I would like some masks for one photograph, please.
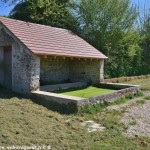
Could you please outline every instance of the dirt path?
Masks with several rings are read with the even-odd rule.
[[[146,100],[148,101],[145,101],[145,104],[141,105],[134,106],[126,110],[128,111],[124,114],[124,116],[121,120],[121,122],[127,126],[127,132],[125,134],[128,136],[143,136],[150,137],[150,101]]]
[[[124,133],[126,136],[133,137],[141,136],[150,137],[150,100],[147,100],[143,101],[145,96],[150,96],[150,91],[145,91],[143,97],[135,98],[132,100],[124,104],[112,106],[108,107],[108,109],[119,110],[123,110],[124,108],[125,112],[123,118],[121,119],[121,123],[123,123],[127,128],[126,133]],[[145,102],[143,103],[138,103],[138,101]]]

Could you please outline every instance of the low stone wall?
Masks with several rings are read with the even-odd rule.
[[[136,93],[140,90],[139,87],[140,86],[133,86],[125,84],[109,84],[103,83],[98,86],[103,86],[111,88],[113,87],[118,89],[121,88],[121,89],[111,93],[97,96],[89,98],[83,98],[58,94],[48,92],[38,91],[32,92],[32,96],[36,103],[38,103],[50,109],[61,112],[66,113],[70,113],[77,112],[79,107],[86,106],[84,105],[89,105],[98,104],[106,102],[112,102],[123,96],[128,94],[132,94]]]
[[[137,85],[124,84],[120,83],[109,83],[101,82],[97,87],[103,88],[114,89],[118,90],[119,89],[123,89],[133,87],[138,87],[139,89],[139,86]]]
[[[124,95],[137,93],[139,91],[139,87],[135,86],[136,87],[131,87],[119,90],[111,93],[98,96],[89,98],[79,101],[78,102],[78,107],[81,106],[83,106],[89,104],[98,104],[106,102],[112,102],[118,99],[119,98],[123,97]]]
[[[83,98],[71,96],[68,96],[60,94],[53,93],[49,92],[39,91],[35,91],[31,93],[32,99],[34,102],[44,106],[45,107],[52,110],[57,111],[61,113],[68,113],[66,114],[77,112],[78,110],[78,101],[82,100]]]

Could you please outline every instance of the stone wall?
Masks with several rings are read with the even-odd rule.
[[[13,38],[6,33],[3,28],[0,27],[0,46],[10,46],[13,42]]]
[[[65,58],[65,59],[58,57],[56,58],[48,56],[46,57],[42,56],[41,59],[41,71],[40,76],[41,74],[40,80],[41,78],[41,83],[61,82],[65,81],[78,82],[90,82],[96,84],[103,80],[103,70],[104,62],[103,60],[99,61],[100,60],[80,59],[80,60],[76,58],[70,59],[72,58]]]
[[[85,59],[87,60],[81,59],[79,60],[75,59],[77,60],[72,60],[71,63],[70,68],[71,66],[70,73],[70,79],[73,81],[83,81],[90,82],[94,84],[98,84],[100,81],[100,76],[102,81],[103,75],[100,74],[101,70],[103,74],[103,68],[100,69],[100,66],[103,67],[103,65],[101,65],[99,60],[95,60]]]
[[[25,93],[30,91],[39,89],[39,84],[40,66],[40,58],[37,57],[33,55],[26,49],[19,45],[18,43],[14,42],[12,46],[12,60],[13,64],[12,69],[13,70],[12,75],[12,81],[13,91],[19,92],[21,93]]]
[[[118,90],[119,88],[120,87],[124,89],[121,89],[107,94],[96,96],[88,98],[83,98],[72,96],[65,95],[61,94],[51,93],[52,92],[36,91],[32,92],[32,95],[33,99],[35,102],[55,111],[58,111],[62,113],[73,113],[78,111],[82,107],[97,104],[101,104],[111,102],[113,102],[119,98],[124,97],[124,96],[129,94],[133,94],[137,93],[140,89],[139,90],[139,86],[126,85],[112,84],[111,86],[115,88],[118,87]],[[101,85],[102,84],[98,85],[101,86]],[[106,84],[105,86],[107,86]],[[124,88],[122,87],[124,86]],[[41,100],[42,98],[42,102]],[[109,87],[109,84],[108,85]]]
[[[120,86],[121,88],[122,86],[122,89],[115,91],[111,93],[106,94],[93,97],[88,98],[83,100],[78,101],[78,106],[82,106],[92,104],[99,104],[108,102],[112,102],[116,100],[129,94],[134,94],[138,92],[139,90],[140,92],[140,90],[139,86],[129,85],[128,86],[126,85],[125,84],[123,89],[123,85],[120,85],[119,87],[119,84],[117,85],[114,84],[114,88],[116,88],[118,86],[118,90]],[[113,89],[113,86],[112,87]]]
[[[72,58],[74,59],[69,58],[65,58],[59,57],[55,58],[51,56],[41,56],[39,57],[34,55],[11,34],[7,29],[2,29],[4,28],[0,27],[0,83],[2,86],[4,81],[3,74],[3,47],[6,46],[11,46],[12,48],[12,90],[21,93],[25,93],[39,89],[39,80],[41,80],[41,82],[62,82],[66,81],[77,82],[82,81],[90,82],[96,84],[100,82],[100,80],[103,80],[103,60],[99,61],[99,60],[84,59]]]
[[[19,93],[27,93],[33,90],[35,90],[39,89],[40,68],[40,58],[34,55],[26,48],[20,43],[12,38],[10,33],[10,35],[8,35],[2,28],[0,31],[0,72],[0,83],[2,86],[4,81],[3,74],[3,47],[6,46],[11,46],[12,48],[12,90]]]
[[[41,83],[47,83],[45,82],[49,83],[53,82],[57,83],[65,81],[69,79],[69,59],[65,59],[65,61],[63,58],[57,57],[58,58],[50,57],[45,57],[44,56],[40,57],[41,59],[41,68],[40,77]]]
[[[103,82],[104,80],[104,60],[100,60],[100,82]]]

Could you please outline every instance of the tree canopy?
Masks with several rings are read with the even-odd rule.
[[[78,14],[81,29],[82,33],[82,37],[92,44],[95,47],[101,51],[109,57],[106,66],[107,75],[110,76],[119,76],[128,75],[132,74],[134,65],[132,66],[134,59],[135,61],[134,57],[140,53],[141,53],[141,49],[139,45],[140,39],[140,37],[137,31],[133,28],[137,15],[136,7],[132,5],[131,4],[130,0],[92,0],[94,1],[88,0],[81,0],[81,2],[76,4],[76,11]]]
[[[41,24],[48,25],[56,27],[66,28],[74,31],[75,33],[77,29],[77,22],[75,18],[72,14],[67,6],[69,5],[69,0],[26,0],[20,2],[14,7],[9,16],[12,18],[21,20],[26,21],[37,23]]]
[[[143,22],[141,31],[141,35],[144,36],[144,42],[142,44],[143,52],[143,56],[142,54],[143,61],[145,65],[145,70],[146,70],[150,71],[150,14],[149,14],[147,15],[146,15]]]

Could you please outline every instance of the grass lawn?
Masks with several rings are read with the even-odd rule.
[[[120,112],[111,110],[105,110],[97,112],[92,114],[83,112],[79,114],[69,115],[64,115],[54,112],[34,103],[29,99],[22,98],[4,89],[0,89],[0,146],[23,145],[31,146],[32,145],[51,145],[53,150],[107,150],[128,150],[126,149],[135,150],[150,150],[150,138],[144,137],[128,138],[121,133],[127,129],[119,122],[124,112]],[[83,122],[88,120],[93,120],[106,128],[103,132],[97,132],[89,133],[86,128],[79,124]],[[142,143],[147,143],[146,145]],[[70,123],[67,121],[70,120]]]
[[[120,123],[119,121],[122,117],[125,111],[119,111],[103,109],[97,107],[98,112],[92,111],[94,113],[89,113],[90,111],[83,111],[77,114],[67,115],[60,114],[52,111],[40,105],[38,105],[32,102],[31,99],[26,99],[15,94],[5,89],[0,88],[0,146],[9,146],[16,145],[20,146],[27,145],[25,146],[38,145],[51,145],[53,150],[128,150],[150,150],[150,137],[141,137],[137,136],[133,138],[130,138],[123,135],[123,132],[127,130],[127,127]],[[103,132],[95,132],[89,133],[85,127],[81,126],[82,121],[92,120],[100,124],[106,128]],[[147,97],[140,100],[150,99]]]
[[[138,79],[127,82],[123,82],[129,84],[140,85],[140,86],[142,90],[150,90],[150,78],[145,78],[147,79]]]
[[[104,94],[113,92],[114,90],[109,89],[99,88],[91,86],[83,88],[81,88],[68,89],[64,90],[56,91],[56,93],[58,93],[66,95],[75,96],[84,98],[88,98],[94,96],[96,96]]]

